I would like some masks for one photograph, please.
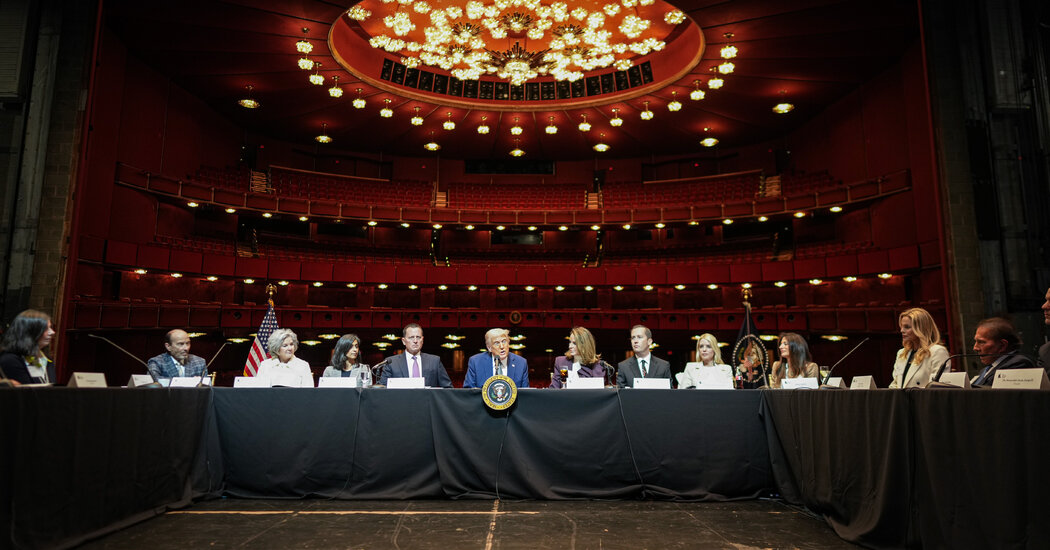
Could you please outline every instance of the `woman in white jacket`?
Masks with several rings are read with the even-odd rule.
[[[701,381],[702,368],[716,368],[722,372],[723,378],[727,377],[732,381],[732,369],[723,362],[718,341],[712,334],[706,333],[699,336],[697,340],[695,362],[688,363],[682,373],[676,374],[679,389],[698,388],[703,388]]]
[[[923,308],[913,308],[900,313],[899,322],[903,347],[898,351],[892,372],[892,381],[889,388],[923,387],[949,356],[948,350],[940,343],[940,333],[931,315]]]

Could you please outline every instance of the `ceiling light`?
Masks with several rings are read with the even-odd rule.
[[[530,231],[535,231],[537,230],[537,226],[528,226],[527,230],[528,229]]]
[[[847,276],[842,279],[846,282],[853,282],[857,281],[857,277],[853,276]]]
[[[707,288],[711,290],[714,290],[718,288],[718,285],[713,283],[707,285]]]
[[[402,228],[409,228],[410,226],[410,224],[406,222],[403,222],[400,224]]]
[[[593,149],[598,152],[604,152],[609,150],[610,146],[604,143],[604,133],[600,133],[599,142],[594,145]]]
[[[732,32],[727,32],[722,36],[727,39],[727,44],[720,49],[720,56],[724,59],[728,59],[735,58],[738,52],[737,48],[728,42],[734,36]]]
[[[505,228],[505,226],[501,225],[497,225],[495,229],[499,231],[503,231]]]
[[[806,215],[806,213],[801,211],[794,213],[794,217],[799,218],[804,218]]]
[[[557,134],[558,130],[557,126],[554,125],[554,117],[550,115],[549,119],[549,123],[545,129],[546,133],[552,135]]]
[[[218,280],[218,277],[216,276],[210,276],[206,277],[206,279],[207,281],[214,282]]]
[[[506,291],[507,289],[507,287],[503,285],[501,285],[496,288],[500,291]]]
[[[677,112],[682,108],[682,104],[677,100],[677,91],[672,91],[672,101],[667,104],[667,109],[672,112]]]
[[[588,285],[584,287],[585,292],[586,291],[593,291],[594,289],[594,287],[590,285]]]
[[[658,223],[654,226],[659,229],[663,229],[665,226],[665,224],[661,222]]]
[[[735,64],[729,61],[726,61],[718,65],[718,72],[722,74],[730,74],[734,72],[735,68]]]
[[[432,225],[433,229],[438,230],[442,229],[442,224],[437,224],[437,223]]]
[[[475,228],[475,226],[473,225],[466,225],[465,228],[467,230],[474,230]]]
[[[323,282],[317,281],[318,282],[314,282],[313,285],[315,287],[321,287],[323,286]]]
[[[587,122],[586,114],[582,114],[582,122],[578,125],[578,129],[583,132],[588,132],[591,128],[591,124]]]
[[[442,127],[447,131],[455,130],[456,125],[454,121],[452,121],[452,112],[447,112],[448,119],[442,123]]]
[[[315,62],[315,72],[308,77],[309,82],[314,85],[324,85],[324,76],[319,73],[322,63],[320,62]]]
[[[226,213],[231,214],[236,213],[236,209],[234,208],[226,208],[225,211]]]
[[[622,228],[626,230],[630,230],[631,228],[631,224],[625,224],[621,226],[623,227]]]
[[[331,137],[327,135],[326,129],[328,124],[322,122],[322,133],[314,138],[318,142],[324,144],[330,143],[333,141]]]
[[[837,342],[842,341],[848,339],[848,337],[840,335],[822,335],[821,338],[832,342]]]
[[[701,80],[693,80],[695,88],[690,92],[690,99],[694,101],[698,101],[704,99],[706,95],[704,91],[700,87]]]
[[[380,116],[384,118],[391,118],[393,115],[393,110],[389,106],[391,102],[391,99],[385,97],[384,101],[385,107],[380,110]]]
[[[199,206],[199,203],[192,201],[191,201],[187,203],[187,205],[188,207],[195,208]]]
[[[357,287],[357,284],[351,282],[346,284],[346,287],[352,289]]]
[[[371,220],[367,222],[367,224],[368,226],[373,227],[377,225],[379,223],[373,220]]]
[[[834,206],[829,209],[831,213],[838,213],[842,211],[843,210],[841,206]]]
[[[179,278],[183,277],[183,275],[182,273],[174,272],[169,275],[174,278]]]
[[[299,68],[303,70],[310,70],[314,68],[314,62],[306,56],[302,56],[304,57],[299,58],[297,63]]]
[[[600,230],[600,226],[598,225],[593,225],[589,228],[592,230],[596,231]]]
[[[478,134],[488,134],[491,128],[486,124],[487,116],[482,116],[481,119],[482,123],[478,126],[476,130]]]
[[[612,288],[616,291],[621,291],[625,288],[624,287],[620,285],[617,285]]]
[[[667,12],[664,16],[664,21],[669,24],[674,25],[678,25],[684,21],[686,17],[684,13],[678,10],[674,10]]]
[[[722,88],[724,84],[724,80],[716,75],[715,75],[708,79],[707,85],[711,89],[716,90]],[[714,69],[712,66],[712,72]]]
[[[563,225],[558,227],[559,231],[566,231],[568,230],[568,226]]]
[[[890,273],[881,273],[877,275],[879,276],[878,277],[882,279],[887,279],[892,278],[893,275]]]
[[[262,215],[262,217],[267,218],[272,218],[273,214],[269,212],[264,212]]]
[[[440,145],[434,139],[434,132],[431,130],[430,134],[431,140],[425,144],[424,143],[424,148],[430,151],[436,151],[440,150]]]
[[[356,88],[357,97],[352,101],[352,106],[357,109],[361,109],[365,108],[366,104],[366,100],[361,97],[362,88]]]
[[[559,285],[554,288],[557,291],[564,291],[566,287]]]
[[[526,153],[520,147],[520,140],[517,138],[515,138],[515,148],[509,152],[510,155],[516,157],[521,157]]]
[[[447,285],[442,284],[437,287],[438,289],[443,291],[448,289]]]
[[[306,216],[300,216],[299,219],[299,221],[304,222],[308,221],[310,219]]]
[[[290,284],[289,281],[283,280],[279,281],[278,280],[278,285],[283,286],[287,286]]]
[[[682,284],[677,284],[676,286],[675,284],[675,289],[681,291],[681,290],[685,290],[686,286]]]
[[[699,222],[697,220],[692,220],[687,224],[691,226],[695,226],[699,225]]]
[[[330,88],[328,90],[330,97],[336,98],[340,98],[343,94],[343,90],[338,85],[338,80],[340,76],[336,75],[332,77],[333,79],[333,86]]]
[[[468,288],[469,291],[476,291],[478,287],[475,285],[469,285]]]
[[[377,288],[381,290],[384,290],[388,288],[388,286],[386,283],[382,283],[378,285],[377,284]]]
[[[251,98],[251,92],[254,87],[250,84],[246,86],[247,93],[245,98],[239,100],[238,104],[245,108],[250,109],[255,109],[261,106],[259,102]]]
[[[623,125],[623,120],[618,115],[619,108],[612,108],[613,117],[610,121],[610,125],[614,127],[619,127]]]
[[[418,289],[418,285],[414,284],[410,284],[409,286],[408,284],[408,289],[413,290],[414,290]]]
[[[756,220],[760,222],[764,222],[768,221],[768,217],[766,216],[759,216]]]
[[[726,225],[730,225],[735,222],[734,221],[732,218],[726,218],[722,220],[722,223]]]
[[[822,279],[817,278],[809,279],[809,283],[812,285],[819,285],[823,283]]]
[[[787,284],[787,283],[783,281],[778,281],[774,283],[774,287],[775,286],[779,288],[782,288],[788,285]]]
[[[643,289],[646,291],[650,291],[654,289],[653,285],[647,285],[649,284],[645,285],[644,284]]]
[[[780,103],[776,105],[772,108],[773,112],[780,114],[786,114],[794,109],[794,105],[790,103]]]
[[[304,54],[308,54],[312,52],[313,48],[312,44],[307,40],[306,36],[310,30],[306,27],[302,27],[302,31],[304,35],[304,38],[299,40],[296,44],[296,52]]]
[[[251,278],[247,278],[243,280],[244,285],[245,284],[249,284],[248,285],[254,284],[255,280]]]
[[[740,286],[745,289],[749,289],[752,288],[752,284],[750,283],[744,283]]]
[[[535,289],[535,287],[531,285],[528,285],[524,287],[524,290],[529,291],[534,291]]]
[[[700,144],[705,147],[713,147],[719,143],[719,139],[712,137],[708,137],[700,141]]]
[[[649,109],[649,101],[644,101],[645,107],[644,111],[640,112],[640,118],[647,121],[653,119],[654,115]]]
[[[420,108],[419,106],[414,106],[415,114],[410,120],[410,123],[415,126],[419,126],[423,124],[424,120],[419,114]]]

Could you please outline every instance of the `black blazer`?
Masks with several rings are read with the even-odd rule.
[[[24,359],[15,353],[5,352],[0,355],[0,369],[7,378],[23,384],[30,384],[43,383],[44,380],[32,377],[29,372]],[[48,378],[51,383],[55,383],[55,364],[49,360],[46,366]]]
[[[621,388],[626,387],[633,387],[634,377],[641,377],[641,371],[636,357],[632,356],[618,364],[617,373],[617,386]],[[650,354],[647,368],[648,374],[647,378],[666,378],[671,379],[670,365],[667,361]]]

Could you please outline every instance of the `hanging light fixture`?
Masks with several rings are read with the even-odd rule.
[[[343,90],[338,86],[338,82],[339,76],[334,74],[333,79],[333,86],[330,88],[328,90],[330,97],[336,98],[340,98],[343,94]]]
[[[308,54],[312,52],[313,47],[311,43],[307,40],[307,35],[309,31],[308,27],[303,27],[302,30],[304,37],[297,42],[296,43],[296,48],[297,52],[304,54]]]
[[[366,104],[366,100],[361,97],[362,88],[356,88],[357,97],[352,102],[353,107],[357,109],[361,109],[365,108]]]
[[[598,152],[604,152],[609,150],[610,146],[604,143],[604,133],[600,133],[599,142],[594,145],[593,149]]]
[[[614,127],[620,127],[623,123],[623,119],[619,117],[618,113],[619,109],[617,108],[612,108],[613,117],[610,121],[610,125]]]
[[[682,108],[682,104],[677,100],[677,91],[672,91],[672,101],[667,104],[668,110],[672,112],[677,112]]]
[[[420,109],[419,105],[414,107],[415,112],[415,116],[410,119],[410,123],[415,126],[419,126],[423,124],[424,120],[419,114]]]
[[[380,116],[386,118],[391,118],[393,115],[393,110],[389,106],[391,99],[385,97],[384,101],[385,107],[380,110]]]
[[[645,101],[644,100],[645,108],[640,114],[640,118],[647,121],[652,120],[654,116],[653,112],[649,110],[649,100]]]
[[[554,117],[549,115],[549,124],[546,126],[545,131],[547,134],[552,135],[557,134],[558,128],[554,123]]]
[[[455,122],[451,118],[453,113],[449,112],[447,113],[448,119],[443,122],[442,126],[445,130],[449,131],[454,130],[456,126]]]
[[[522,134],[523,128],[518,124],[519,118],[515,116],[514,121],[514,125],[510,129],[510,134],[517,136]]]
[[[684,21],[686,17],[684,13],[678,10],[674,10],[667,12],[664,16],[664,21],[669,24],[674,25],[678,25]],[[625,5],[629,2],[624,2]]]
[[[255,109],[261,106],[259,102],[251,98],[251,94],[253,87],[251,84],[245,86],[247,91],[246,97],[238,101],[238,104],[243,107],[249,109]]]
[[[694,101],[698,101],[704,99],[706,95],[704,91],[700,87],[701,80],[696,79],[698,80],[694,80],[694,84],[695,88],[690,92],[690,99]]]
[[[510,151],[510,155],[516,157],[522,157],[525,153],[520,147],[520,139],[515,137],[515,148]]]
[[[718,89],[722,88],[724,84],[724,80],[717,75],[718,74],[713,74],[709,79],[707,83],[710,89]],[[711,72],[714,73],[716,72],[716,68],[711,66]]]
[[[310,70],[314,68],[314,63],[309,57],[304,55],[303,57],[299,58],[297,63],[299,68],[303,70]]]
[[[425,144],[424,148],[430,151],[437,151],[440,149],[440,145],[434,141],[434,133],[432,130],[430,133],[430,141]]]
[[[330,143],[333,141],[331,137],[327,135],[327,124],[323,122],[322,125],[322,133],[314,138],[318,143],[326,144]]]
[[[729,42],[734,36],[734,34],[730,32],[727,32],[723,35],[727,42],[727,44],[720,49],[720,54],[721,58],[726,59],[731,59],[737,57],[738,49]]]
[[[490,131],[490,127],[486,124],[487,116],[482,115],[481,120],[481,124],[477,128],[477,134],[488,134]]]
[[[780,90],[779,94],[781,98],[781,102],[776,105],[772,108],[773,112],[779,114],[786,114],[794,109],[794,105],[788,102],[784,101],[785,90]]]
[[[583,132],[591,131],[591,124],[587,120],[586,114],[582,114],[582,122],[578,125],[578,129]]]
[[[324,84],[324,76],[319,74],[319,71],[322,65],[323,64],[320,62],[315,63],[315,64],[315,69],[314,73],[309,76],[309,82],[314,85],[318,85],[319,86]]]
[[[705,147],[713,147],[719,143],[719,139],[709,136],[707,136],[699,142]],[[705,127],[704,126],[703,130],[706,134],[711,128]]]

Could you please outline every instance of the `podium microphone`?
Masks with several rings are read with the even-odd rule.
[[[210,370],[210,366],[221,352],[226,346],[230,342],[226,341],[220,347],[213,356],[207,363],[201,374],[200,378],[196,387],[201,387],[203,383],[205,377]]]
[[[616,372],[614,367],[609,363],[602,359],[599,359],[599,363],[603,368],[604,372],[605,380],[608,385],[613,385],[616,381]]]
[[[129,356],[139,363],[146,367],[146,371],[150,376],[153,381],[151,384],[144,387],[163,387],[163,385],[159,382],[154,374],[148,367],[147,363],[107,338],[89,333],[88,336],[94,338],[102,340],[108,343]]]
[[[826,386],[832,374],[833,370],[862,345],[870,339],[869,337],[865,337],[864,339],[855,346],[834,364],[830,367],[827,374],[821,382],[821,386]]]
[[[376,380],[379,380],[385,366],[391,362],[392,358],[387,358],[369,368]]]
[[[960,358],[971,358],[991,356],[998,356],[1003,354],[998,353],[990,354],[964,353],[952,355],[946,359],[931,378],[929,383],[927,385],[934,383],[939,383],[942,375],[945,369],[953,359]]]

